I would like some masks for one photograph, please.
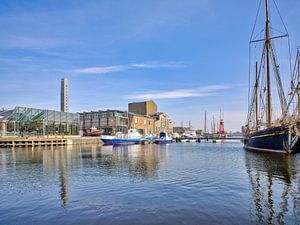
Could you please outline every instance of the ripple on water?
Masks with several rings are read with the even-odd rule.
[[[299,194],[300,168],[300,156],[282,157],[249,153],[244,151],[240,143],[227,143],[218,145],[209,143],[193,144],[183,144],[179,143],[165,146],[152,145],[144,146],[126,146],[114,148],[108,147],[82,147],[49,149],[17,150],[13,152],[9,150],[0,150],[0,177],[1,185],[0,224],[136,224],[242,224],[265,223],[269,222],[281,224],[293,224],[298,221],[300,213]]]

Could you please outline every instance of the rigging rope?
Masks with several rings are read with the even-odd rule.
[[[250,41],[251,43],[254,34],[256,25],[257,23],[260,10],[262,4],[262,0],[260,0],[258,10],[257,9],[256,17],[253,29],[252,30]]]
[[[248,74],[249,72],[248,77],[248,108],[249,108],[251,103],[250,102],[251,83],[251,43],[255,30],[255,28],[257,23],[260,10],[262,4],[262,0],[260,0],[258,10],[257,10],[255,22],[252,30],[251,37],[249,43],[249,69]]]
[[[276,2],[277,1],[273,0],[274,4],[278,14],[279,14],[280,19],[284,27],[285,31],[287,35],[288,41],[289,59],[291,78],[292,78],[292,70],[291,57],[291,53],[290,40],[288,31],[286,26],[284,22],[278,7]]]

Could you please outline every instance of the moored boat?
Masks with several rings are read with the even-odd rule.
[[[128,134],[124,134],[120,132],[119,132],[114,136],[107,136],[101,137],[102,142],[103,140],[104,145],[126,145],[139,144],[142,139],[142,135],[139,133],[134,129],[129,129],[128,132]]]
[[[132,139],[128,138],[130,139],[124,138],[116,138],[112,139],[100,139],[102,140],[104,145],[132,145],[137,143],[141,140],[137,139]]]
[[[189,142],[188,141],[188,139],[186,138],[182,138],[181,137],[180,142],[185,143]]]
[[[168,133],[162,132],[161,132],[159,136],[159,139],[154,140],[154,143],[157,144],[168,144],[172,143],[172,137],[170,137],[166,134]]]
[[[251,39],[250,44],[261,44],[263,49],[262,54],[259,59],[259,64],[256,60],[255,69],[255,77],[254,88],[249,106],[247,121],[244,132],[244,149],[259,152],[284,153],[294,153],[300,150],[300,132],[298,131],[300,127],[300,55],[298,50],[293,75],[292,73],[291,87],[288,99],[284,92],[279,69],[280,67],[277,61],[277,57],[273,43],[273,39],[280,39],[288,36],[287,31],[286,34],[275,36],[272,35],[271,31],[269,7],[269,0],[265,0],[266,27],[265,28],[264,38],[255,40]],[[274,110],[272,102],[274,99],[273,92],[271,91],[271,87],[277,87],[278,98],[277,100],[280,106],[281,114],[275,121],[272,119]],[[276,85],[274,85],[270,82],[275,79]],[[292,107],[296,105],[293,109]]]
[[[299,151],[300,147],[300,140],[298,137],[297,132],[294,127],[284,126],[280,126],[276,127],[273,127],[248,134],[244,139],[245,149],[252,151],[264,152],[283,153],[290,153]]]
[[[97,137],[101,136],[101,135],[103,131],[99,129],[95,128],[97,127],[92,127],[90,130],[85,133],[86,136]]]

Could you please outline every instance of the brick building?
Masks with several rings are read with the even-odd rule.
[[[172,121],[168,115],[166,113],[159,112],[152,115],[152,117],[154,120],[154,131],[157,135],[161,132],[165,132],[169,134],[172,134],[173,132],[173,125]]]
[[[156,113],[157,113],[157,105],[154,101],[150,100],[149,101],[139,102],[129,103],[128,106],[128,110],[129,112],[138,114],[143,115],[152,115]]]
[[[151,116],[147,116],[133,113],[129,113],[128,115],[129,119],[129,124],[128,128],[131,129],[137,129],[139,133],[144,134],[154,134],[154,120]]]

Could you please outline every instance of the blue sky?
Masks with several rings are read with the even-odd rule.
[[[174,120],[176,125],[180,125],[182,120],[186,126],[190,119],[195,128],[203,128],[204,111],[207,110],[209,119],[219,116],[219,110],[222,109],[227,130],[239,130],[246,119],[247,109],[248,65],[248,45],[259,1],[186,0],[182,1],[160,0],[109,0],[87,1],[73,0],[30,1],[0,0],[0,106],[11,108],[17,105],[59,110],[60,78],[68,78],[70,85],[70,107],[72,112],[117,108],[126,110],[128,102],[152,99],[158,103],[159,111],[166,111]],[[276,0],[290,34],[291,48],[293,54],[300,43],[299,18],[300,1],[296,0]]]

